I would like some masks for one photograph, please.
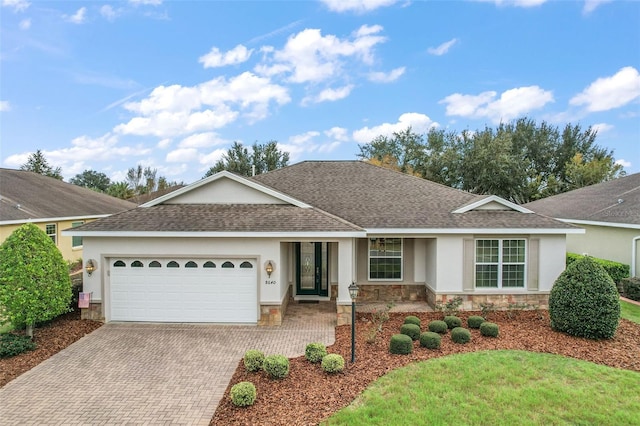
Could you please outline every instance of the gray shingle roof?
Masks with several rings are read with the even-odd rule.
[[[35,173],[26,171],[0,168],[0,221],[14,221],[69,217],[97,216],[115,213],[134,208],[135,204],[81,187]]]
[[[601,222],[609,222],[617,224],[629,224],[640,225],[640,172],[606,182],[578,189],[554,196],[535,201],[524,205],[526,207],[546,215],[557,218]]]

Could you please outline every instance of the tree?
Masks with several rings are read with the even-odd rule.
[[[21,170],[29,171],[37,173],[46,176],[61,180],[63,180],[61,168],[59,167],[54,168],[50,166],[44,154],[41,150],[38,150],[34,153],[30,154],[26,163],[21,166]]]
[[[359,145],[360,151],[358,157],[379,165],[401,171],[401,172],[424,177],[424,166],[426,150],[423,137],[417,133],[413,132],[411,127],[399,132],[394,132],[391,137],[381,135],[376,137],[368,144]]]
[[[248,149],[238,142],[234,142],[231,148],[222,157],[216,164],[207,171],[204,177],[207,177],[224,170],[230,171],[245,176],[253,176],[255,167],[255,174],[261,174],[273,170],[287,166],[289,161],[289,153],[279,150],[276,141],[271,140],[265,144],[258,144],[256,141],[252,146],[251,155]]]
[[[86,170],[79,174],[78,174],[69,180],[70,183],[79,186],[91,189],[100,192],[107,192],[108,187],[112,184],[109,178],[106,174],[92,170]]]
[[[132,197],[135,195],[127,182],[121,181],[123,182],[114,182],[108,187],[106,192],[108,195],[122,199],[127,199]]]
[[[3,309],[1,318],[17,327],[26,326],[28,335],[33,338],[33,328],[36,323],[50,320],[67,311],[72,295],[71,284],[67,265],[58,249],[50,238],[34,224],[28,223],[16,229],[0,246],[0,305]]]

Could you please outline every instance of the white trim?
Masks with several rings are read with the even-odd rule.
[[[68,229],[61,232],[63,236],[100,237],[136,237],[159,238],[173,238],[177,237],[194,238],[269,238],[277,237],[284,238],[364,238],[368,235],[362,231],[330,232],[256,232],[168,232],[120,231],[75,231]]]
[[[640,229],[640,224],[619,223],[595,221],[583,220],[571,219],[557,218],[555,219],[567,223],[582,225],[586,225],[599,226],[620,228],[635,229]]]
[[[464,213],[470,211],[487,204],[493,202],[495,202],[518,212],[527,214],[534,213],[533,211],[497,196],[492,195],[467,205],[459,208],[453,211],[452,213]]]
[[[57,222],[78,220],[82,220],[97,219],[107,217],[113,214],[102,214],[100,215],[79,216],[63,217],[43,218],[12,220],[4,221],[0,221],[0,226],[17,224],[32,223]]]
[[[639,241],[640,240],[640,236],[638,236],[633,238],[632,243],[632,248],[631,269],[631,277],[635,277],[637,272],[636,270],[637,256],[636,251],[637,241]]]
[[[528,239],[524,238],[513,238],[517,241],[524,241],[525,245],[524,260],[523,262],[504,262],[503,258],[504,254],[503,249],[505,240],[509,240],[509,238],[492,238],[486,237],[484,238],[476,238],[474,241],[474,289],[489,290],[511,291],[512,289],[521,290],[527,290],[528,268],[528,261],[527,263],[529,248]],[[498,262],[477,262],[477,245],[478,241],[498,241]],[[503,267],[506,265],[523,265],[524,269],[523,274],[523,285],[516,287],[503,287]],[[477,265],[497,265],[497,287],[481,286],[477,285]]]
[[[223,178],[227,178],[258,191],[285,202],[301,208],[312,208],[309,204],[304,203],[287,195],[264,186],[256,182],[230,172],[225,170],[203,179],[165,195],[152,200],[139,206],[145,208],[161,204],[166,201],[184,194],[202,186]]]
[[[506,235],[517,234],[585,234],[584,228],[425,228],[421,229],[411,228],[367,228],[365,230],[369,238],[378,235],[402,235],[403,238],[414,236],[436,235],[447,234],[502,234]]]
[[[402,282],[404,278],[404,244],[405,246],[404,238],[399,236],[395,236],[393,237],[385,237],[383,238],[400,239],[401,242],[400,267],[401,265],[400,278],[393,278],[389,279],[383,278],[371,278],[371,239],[377,239],[381,237],[367,237],[367,282]],[[373,258],[397,258],[397,256],[377,256]]]

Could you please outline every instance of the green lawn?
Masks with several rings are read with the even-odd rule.
[[[624,318],[634,322],[640,324],[640,306],[621,300],[621,314],[622,318]]]
[[[640,425],[640,373],[605,366],[555,355],[515,351],[484,351],[443,357],[417,363],[393,371],[375,382],[349,406],[333,415],[324,425],[399,425],[418,424],[441,425],[559,425],[563,424],[600,425]]]

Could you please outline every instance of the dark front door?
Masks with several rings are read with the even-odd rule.
[[[315,242],[304,242],[296,244],[296,295],[307,295],[328,296],[328,285],[329,281],[328,272],[328,263],[329,251],[327,243]]]

